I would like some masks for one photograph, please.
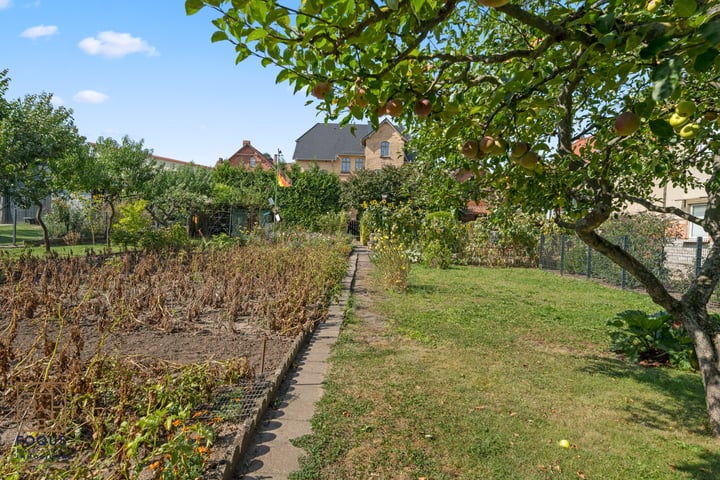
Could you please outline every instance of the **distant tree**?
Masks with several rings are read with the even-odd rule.
[[[363,203],[375,200],[379,201],[383,198],[395,203],[406,201],[413,196],[413,190],[410,185],[413,181],[415,175],[410,164],[400,167],[392,165],[385,165],[381,170],[364,170],[351,174],[346,181],[341,184],[341,193],[340,198],[343,208],[361,210]]]
[[[67,180],[72,173],[73,166],[81,162],[87,151],[84,137],[80,136],[73,122],[72,111],[63,107],[56,107],[51,102],[52,94],[42,93],[3,103],[0,127],[0,190],[22,208],[37,207],[36,220],[42,229],[46,251],[50,252],[50,241],[47,227],[43,220],[43,201],[66,188]],[[0,92],[8,85],[4,78],[0,83]]]
[[[143,140],[134,141],[125,135],[120,143],[111,138],[99,137],[92,150],[91,154],[83,168],[77,170],[76,184],[81,190],[92,193],[95,197],[100,199],[111,210],[106,226],[106,241],[108,248],[111,244],[111,229],[116,216],[117,203],[124,197],[136,197],[143,193],[158,171],[158,167],[151,159],[152,151],[143,147]]]
[[[319,217],[325,214],[340,211],[340,180],[336,174],[320,169],[316,165],[306,171],[302,171],[296,163],[288,174],[291,181],[291,187],[279,188],[277,201],[282,219],[290,225],[297,225],[312,230],[317,229]]]
[[[147,209],[154,221],[163,227],[178,222],[187,222],[190,213],[203,210],[211,201],[213,185],[212,170],[190,166],[183,166],[178,169],[159,169],[156,175],[143,187],[143,197],[148,201]]]
[[[275,172],[271,170],[265,170],[258,168],[246,170],[245,168],[232,166],[226,161],[217,166],[213,174],[214,188],[214,198],[217,203],[224,203],[234,207],[247,209],[254,212],[270,206],[268,199],[272,197],[275,179]]]

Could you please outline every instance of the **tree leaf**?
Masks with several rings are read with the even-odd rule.
[[[222,41],[228,40],[228,38],[227,34],[223,31],[216,31],[212,34],[211,38],[211,42],[214,43]]]
[[[669,138],[673,136],[675,132],[671,125],[667,121],[663,119],[650,120],[649,125],[652,133],[656,135],[661,138]]]
[[[693,69],[698,72],[705,72],[709,71],[713,63],[720,52],[714,48],[710,48],[701,54],[696,57],[693,65]]]
[[[186,15],[193,15],[202,9],[205,5],[202,0],[186,0],[185,5]]]
[[[651,79],[653,83],[652,98],[657,101],[670,97],[677,86],[680,78],[680,69],[682,66],[682,62],[675,58],[671,58],[657,65],[653,70],[651,74]]]

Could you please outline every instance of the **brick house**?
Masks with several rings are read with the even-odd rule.
[[[396,126],[385,118],[374,131],[370,125],[362,124],[343,126],[331,123],[318,123],[297,139],[293,160],[305,171],[315,165],[321,169],[335,173],[344,181],[353,173],[363,170],[379,170],[386,165],[400,166],[411,160],[405,148],[409,138]]]
[[[247,170],[256,168],[259,166],[264,170],[268,170],[275,169],[275,165],[273,160],[252,146],[250,140],[243,140],[242,147],[226,160],[233,167],[242,167]],[[221,157],[216,164],[222,163],[224,161]]]

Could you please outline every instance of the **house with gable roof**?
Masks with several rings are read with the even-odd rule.
[[[232,167],[241,167],[248,171],[256,168],[259,166],[264,170],[268,170],[275,169],[275,161],[264,154],[254,147],[249,140],[243,140],[242,147],[226,160]],[[216,166],[224,161],[221,157],[216,163]]]
[[[320,169],[336,173],[343,182],[352,174],[364,170],[378,170],[387,165],[400,166],[412,160],[405,148],[409,138],[395,125],[385,118],[375,130],[369,124],[358,124],[343,126],[333,123],[317,123],[296,140],[296,147],[292,158],[304,171],[316,164]]]

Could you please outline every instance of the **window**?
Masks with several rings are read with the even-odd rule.
[[[362,158],[356,158],[355,161],[355,170],[358,171],[364,170],[364,159]]]
[[[249,163],[250,167],[252,168],[256,167],[256,159],[255,157],[251,157]]]
[[[343,157],[342,162],[341,173],[350,173],[351,160],[347,157]]]
[[[389,151],[389,142],[385,141],[384,140],[381,144],[381,157],[388,157],[390,156]]]
[[[698,237],[708,237],[708,235],[703,228],[693,223],[690,223],[690,229],[689,236],[691,239],[695,239]],[[690,213],[694,216],[700,218],[704,218],[705,213],[707,205],[705,204],[696,204],[690,206]]]

